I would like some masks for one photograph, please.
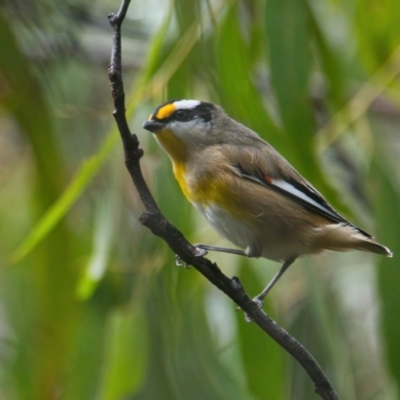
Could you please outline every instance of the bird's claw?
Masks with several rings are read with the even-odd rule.
[[[191,267],[191,266],[182,260],[180,256],[176,254],[175,257],[175,262],[176,266],[181,267],[183,266],[185,269],[190,269]]]
[[[252,301],[256,304],[258,308],[257,311],[261,309],[262,309],[264,303],[257,297],[255,297]],[[253,322],[255,318],[250,317],[246,312],[245,315],[245,321],[249,323]],[[239,311],[242,309],[239,307],[235,309],[237,310],[235,311]]]
[[[200,246],[202,245],[194,245],[195,253],[194,251],[194,256],[197,257],[203,256],[207,254],[207,250],[204,249]],[[182,260],[180,256],[176,254],[175,256],[175,260],[176,266],[180,267],[182,266],[187,269],[191,268],[191,266]]]
[[[253,299],[252,301],[258,306],[258,310],[262,309],[262,308],[264,304],[265,303],[261,300],[260,300],[258,296],[254,298]]]

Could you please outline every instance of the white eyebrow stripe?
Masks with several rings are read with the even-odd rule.
[[[309,197],[304,193],[299,190],[289,183],[285,181],[281,180],[272,179],[272,184],[278,187],[307,202],[317,207],[323,211],[329,213],[330,215],[334,215],[331,210],[325,207],[324,206],[313,199]]]
[[[198,100],[185,100],[187,99],[183,100],[176,101],[173,103],[176,108],[176,110],[183,109],[192,109],[196,107],[202,103]]]

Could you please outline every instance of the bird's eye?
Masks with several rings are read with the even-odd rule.
[[[188,117],[189,113],[188,110],[179,110],[175,112],[176,119],[180,120],[184,120]]]

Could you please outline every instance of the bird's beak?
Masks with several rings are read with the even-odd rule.
[[[142,126],[145,129],[151,132],[156,133],[161,130],[164,129],[165,125],[165,123],[158,121],[153,120],[149,120],[145,122],[144,122]]]

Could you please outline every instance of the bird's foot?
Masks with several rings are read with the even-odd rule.
[[[262,309],[263,305],[264,304],[262,300],[258,299],[258,297],[255,297],[252,301],[258,306],[257,311],[261,309]],[[250,317],[246,312],[245,314],[245,321],[249,323],[253,322],[254,320],[254,318]],[[237,311],[242,311],[241,307],[237,307],[236,310]]]
[[[257,311],[262,309],[263,305],[264,304],[262,300],[258,299],[258,297],[254,297],[252,301],[257,305]],[[246,322],[250,323],[254,321],[254,318],[250,317],[249,315],[245,313],[245,318]]]
[[[175,262],[176,266],[181,267],[183,266],[185,269],[190,269],[191,267],[188,263],[184,262],[179,255],[175,254]]]
[[[204,256],[208,254],[208,252],[205,245],[199,244],[201,243],[197,243],[192,246],[195,248],[195,256],[197,257]]]
[[[201,247],[203,245],[199,244],[196,244],[193,246],[195,250],[194,253],[195,258],[196,257],[204,256],[207,254],[207,250]],[[179,255],[176,254],[175,256],[175,260],[176,266],[180,267],[182,266],[187,269],[190,269],[191,267],[188,263],[184,262]]]

